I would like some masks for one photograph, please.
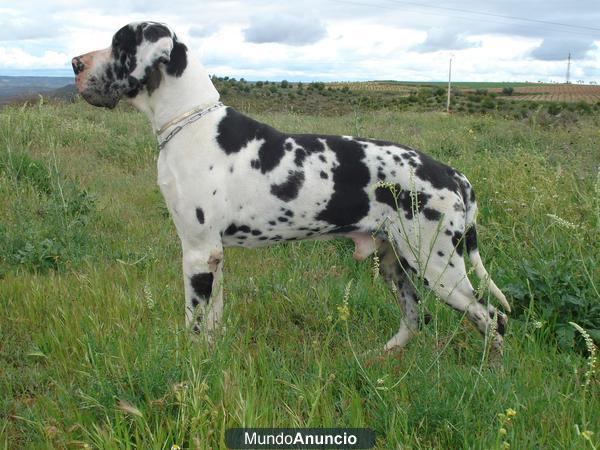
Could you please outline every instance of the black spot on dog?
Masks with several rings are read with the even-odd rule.
[[[261,235],[263,233],[259,230],[255,229],[253,230],[252,230],[251,234],[255,236]]]
[[[453,206],[454,211],[461,212],[465,210],[465,209],[464,205],[458,202],[455,202]]]
[[[216,194],[217,190],[214,190],[212,194],[214,196]]]
[[[294,162],[298,167],[302,167],[304,161],[307,155],[306,151],[302,148],[298,148],[295,152],[295,157]]]
[[[398,268],[402,270],[398,273],[402,275],[409,272],[417,273],[416,269],[414,269],[404,257],[400,257],[398,261]]]
[[[359,228],[358,226],[352,225],[344,225],[346,226],[342,226],[336,227],[328,232],[328,234],[342,234],[347,233],[358,230]]]
[[[291,136],[297,144],[301,146],[310,154],[324,152],[325,148],[322,142],[318,139],[321,137],[317,135],[307,134],[295,134]]]
[[[397,209],[397,196],[401,189],[400,185],[395,185],[394,188],[387,186],[380,186],[375,189],[375,195],[378,202],[387,204],[389,206],[394,209]]]
[[[217,140],[222,149],[228,154],[239,152],[244,147],[251,141],[255,139],[260,124],[238,113],[228,106],[225,117],[220,122],[218,126],[218,133]]]
[[[316,219],[340,226],[349,225],[357,222],[367,215],[369,210],[369,199],[365,189],[370,180],[370,173],[364,161],[365,154],[361,145],[355,141],[351,141],[336,137],[328,137],[326,141],[328,146],[336,155],[339,166],[332,168],[333,180],[333,193],[324,209],[317,214]]]
[[[192,305],[195,309],[199,304],[199,300],[196,298],[192,298]]]
[[[202,209],[200,208],[196,208],[196,216],[200,224],[204,224],[204,214]]]
[[[172,50],[171,50],[169,62],[167,64],[166,69],[168,74],[176,77],[180,77],[183,73],[187,65],[187,47],[183,43],[177,42],[176,37],[174,37],[174,45]]]
[[[423,316],[423,321],[425,325],[429,324],[432,320],[432,318],[431,314],[426,312]]]
[[[319,159],[323,162],[326,162],[326,159],[324,155],[319,155]]]
[[[237,112],[228,106],[225,117],[219,122],[217,141],[226,154],[237,153],[250,142],[254,140],[264,140],[258,152],[258,158],[260,165],[260,169],[263,174],[272,170],[278,165],[284,154],[284,143],[286,136],[269,126],[258,122]]]
[[[425,218],[431,221],[438,221],[441,217],[441,213],[438,211],[432,208],[424,208],[423,211]]]
[[[162,79],[162,72],[158,68],[154,68],[156,69],[150,71],[149,75],[147,75],[145,79],[145,84],[149,95],[153,95],[151,94],[160,86]]]
[[[496,329],[498,333],[500,336],[504,336],[505,334],[505,330],[506,322],[504,318],[501,314],[498,314],[497,319],[497,325]]]
[[[423,153],[419,153],[420,159],[420,164],[415,171],[415,175],[421,179],[430,182],[435,189],[447,189],[458,193],[459,188],[454,177],[455,170],[435,160],[429,156]]]
[[[278,217],[278,221],[284,223],[289,221],[288,218],[284,217]]]
[[[287,141],[284,146],[285,150],[287,151],[291,151],[293,148],[293,144],[291,142]]]
[[[126,61],[127,57],[131,55],[135,56],[138,47],[141,43],[143,38],[142,29],[139,27],[134,30],[130,25],[126,25],[117,31],[113,37],[111,47],[111,52],[114,59],[123,63]],[[135,68],[136,67],[130,68],[129,72]]]
[[[250,233],[251,231],[250,227],[246,225],[242,225],[238,227],[238,231],[244,233]]]
[[[200,273],[196,274],[191,277],[191,284],[194,291],[200,298],[209,299],[212,291],[213,275],[210,271],[205,273]]]
[[[475,225],[472,225],[472,226],[468,228],[465,234],[465,241],[467,252],[471,252],[477,249],[477,235]]]
[[[258,170],[259,168],[260,170],[260,161],[258,159],[255,159],[251,160],[251,167]]]
[[[294,217],[294,213],[293,211],[288,209],[289,210],[286,210],[284,214],[289,217]]]
[[[145,39],[152,43],[157,42],[160,38],[167,37],[171,37],[171,33],[167,27],[161,24],[150,24],[143,29],[143,35]]]
[[[458,255],[462,256],[463,254],[463,249],[464,245],[463,238],[463,234],[458,231],[455,231],[452,237],[452,243],[454,247],[455,247],[458,254]]]
[[[441,251],[438,251],[437,254],[438,256],[443,257],[444,255],[445,254]]]
[[[375,189],[375,197],[377,201],[384,203],[396,210],[401,207],[405,214],[406,219],[412,219],[415,213],[419,213],[423,211],[427,203],[431,196],[422,191],[414,192],[403,190],[400,186],[396,184],[393,189],[388,186],[380,186]]]
[[[225,231],[225,235],[233,235],[237,233],[238,229],[238,227],[234,224],[233,223],[229,225]]]
[[[323,179],[328,179],[328,177],[327,173],[326,173],[323,171],[320,172],[320,177]]]
[[[271,193],[283,201],[288,202],[294,199],[298,196],[300,190],[304,182],[305,177],[303,172],[299,171],[290,171],[287,179],[284,183],[271,185]]]
[[[444,233],[449,236],[452,236],[453,234],[453,232],[451,230],[447,229],[446,229]]]

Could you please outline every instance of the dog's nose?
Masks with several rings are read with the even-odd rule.
[[[85,67],[82,61],[80,56],[79,56],[72,58],[72,65],[75,75],[77,75],[83,71]]]

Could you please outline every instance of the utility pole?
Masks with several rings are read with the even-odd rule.
[[[448,82],[447,101],[447,112],[449,115],[450,111],[450,107],[451,89],[451,76],[452,62],[452,58],[450,58],[449,65],[449,77]]]
[[[569,51],[568,59],[568,63],[566,77],[566,84],[570,84],[570,73],[571,55]]]

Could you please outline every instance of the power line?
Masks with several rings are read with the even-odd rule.
[[[461,12],[471,14],[502,18],[506,19],[523,21],[548,25],[567,27],[577,29],[582,29],[600,32],[600,28],[597,28],[579,25],[575,25],[534,19],[530,19],[516,16],[505,15],[480,11],[471,10],[456,8],[436,6],[401,0],[384,0],[386,1],[398,4],[403,4],[425,8]]]
[[[422,11],[413,8],[426,8],[435,9],[436,7],[432,6],[420,5],[414,2],[414,7],[408,10],[418,14],[446,17],[450,17],[469,22],[473,21],[474,17],[465,17],[464,15],[446,14],[440,12]],[[562,28],[556,28],[558,25],[552,25],[553,28],[537,26],[532,27],[537,30],[552,31],[573,35],[577,35],[598,37],[598,33],[585,32],[581,31],[569,30]],[[367,7],[373,9],[384,9],[397,11],[398,9],[390,5],[362,3],[358,1],[344,0],[329,0],[333,2]],[[526,26],[531,29],[531,24],[510,22],[516,20],[530,20],[534,23],[538,22],[534,19],[518,19],[514,18],[510,19],[508,17],[501,17],[504,21],[477,18],[478,21],[506,25]],[[577,28],[578,26],[562,24],[561,25]],[[589,27],[578,27],[584,29],[597,30]],[[468,14],[480,14],[476,12],[464,12]],[[408,4],[410,2],[404,2]]]

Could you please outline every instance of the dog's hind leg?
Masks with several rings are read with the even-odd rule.
[[[410,270],[410,268],[402,266],[399,257],[388,242],[384,241],[379,247],[378,251],[380,260],[380,270],[386,282],[394,294],[401,308],[403,315],[401,321],[399,330],[386,344],[384,348],[387,351],[396,348],[403,348],[413,335],[417,333],[420,326],[421,318],[419,312],[419,297],[407,274],[406,270]],[[424,322],[428,323],[431,317],[427,312],[423,317]]]
[[[449,267],[439,264],[431,264],[427,266],[424,279],[428,280],[429,286],[444,302],[460,313],[464,313],[469,320],[475,325],[482,335],[490,335],[493,353],[502,355],[503,338],[507,321],[506,315],[499,311],[492,305],[485,305],[477,299],[475,292],[468,278],[462,258],[455,258],[453,267]]]

